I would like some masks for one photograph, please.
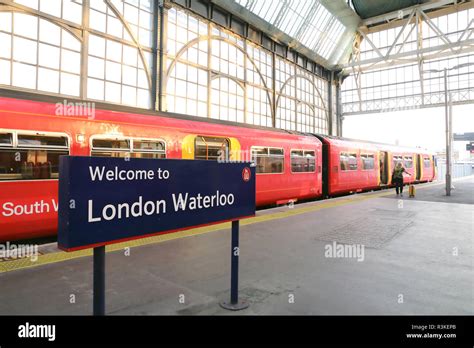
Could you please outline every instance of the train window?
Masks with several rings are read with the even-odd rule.
[[[216,160],[225,158],[225,160],[229,160],[229,140],[225,138],[214,137],[210,137],[198,136],[195,141],[195,159],[208,160]]]
[[[252,147],[252,154],[253,156],[264,155],[268,155],[268,148],[262,147]]]
[[[431,166],[431,162],[429,157],[424,157],[423,160],[424,164],[424,168],[430,168]]]
[[[357,154],[355,153],[349,153],[341,152],[340,155],[340,166],[342,171],[347,171],[356,170],[358,169],[357,160]]]
[[[129,140],[121,139],[123,140],[117,139],[93,139],[92,142],[92,146],[93,150],[105,150],[122,151],[126,151],[130,152],[130,144]]]
[[[402,163],[403,161],[403,160],[402,156],[394,155],[393,158],[393,167],[395,167],[398,163]]]
[[[283,173],[284,163],[284,150],[281,148],[277,148],[259,147],[255,146],[251,148],[252,160],[256,165],[256,173]]]
[[[150,140],[133,140],[133,147],[134,151],[165,151],[165,146],[164,142],[160,141]]]
[[[165,143],[166,142],[155,140],[133,139],[133,148],[132,157],[139,158],[166,158]]]
[[[54,136],[32,135],[26,135],[18,134],[18,147],[67,147],[67,137],[63,136]]]
[[[279,148],[269,148],[269,155],[283,156],[284,154],[284,153],[283,149]]]
[[[4,146],[10,144],[9,148],[0,148],[0,181],[13,180],[58,179],[59,156],[70,154],[69,153],[68,137],[64,136],[40,135],[16,134],[18,144],[17,148],[13,147],[13,133],[0,134],[0,144]]]
[[[130,140],[126,139],[108,138],[102,138],[98,139],[92,139],[92,149],[91,154],[92,156],[109,157],[127,157],[131,156],[131,151]]]
[[[12,146],[13,144],[13,134],[11,133],[0,133],[0,146]]]
[[[362,169],[365,170],[370,170],[374,169],[374,167],[375,159],[374,154],[361,154],[362,165]]]
[[[413,166],[413,157],[411,156],[405,156],[404,159],[404,166],[407,168],[412,168]]]
[[[291,170],[293,173],[306,172],[315,172],[315,151],[301,150],[291,150]]]
[[[109,157],[114,157],[121,158],[125,157],[140,158],[166,158],[165,147],[165,143],[159,140],[137,139],[125,139],[109,138],[111,139],[103,138],[92,139],[92,147],[91,156]],[[133,147],[131,146],[133,141]]]

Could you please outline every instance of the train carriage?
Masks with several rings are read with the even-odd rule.
[[[93,117],[58,115],[54,104],[4,98],[0,98],[0,241],[55,235],[57,226],[58,163],[61,155],[155,158],[169,158],[238,161],[243,160],[255,162],[257,175],[256,184],[256,201],[258,206],[283,203],[320,197],[322,193],[321,169],[322,165],[322,144],[317,138],[289,132],[207,122],[176,118],[96,110]]]
[[[0,97],[0,241],[42,237],[56,234],[57,225],[58,163],[61,155],[124,157],[195,159],[229,161],[252,161],[256,167],[256,206],[265,206],[338,195],[391,186],[391,172],[397,161],[402,161],[412,176],[405,179],[406,183],[431,181],[436,176],[434,155],[423,150],[313,134],[308,134],[223,122],[199,121],[193,117],[164,113],[149,113],[137,114],[96,109],[93,115],[70,115],[58,111],[58,104]]]
[[[404,177],[404,184],[431,181],[435,178],[435,168],[434,155],[424,150],[381,144],[358,140],[346,139],[339,137],[316,135],[323,143],[323,156],[326,166],[323,172],[323,192],[325,196],[332,196],[392,186],[392,172],[397,163],[401,162],[409,174]]]
[[[323,177],[325,196],[331,196],[353,192],[360,192],[364,190],[375,188],[379,186],[379,167],[377,157],[377,147],[373,144],[349,140],[336,137],[326,136],[318,136],[323,143],[324,156],[327,160],[325,172],[325,177]]]

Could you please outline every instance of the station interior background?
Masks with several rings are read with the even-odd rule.
[[[58,96],[142,109],[177,113],[295,131],[335,135],[404,145],[425,147],[438,152],[441,161],[445,153],[443,68],[448,68],[447,86],[453,106],[453,132],[474,131],[469,103],[474,101],[474,57],[473,53],[474,6],[472,1],[412,1],[383,2],[355,0],[346,1],[180,0],[153,1],[144,0],[0,0],[0,88],[20,93]],[[467,142],[454,142],[454,160],[472,163],[473,155],[465,149]]]

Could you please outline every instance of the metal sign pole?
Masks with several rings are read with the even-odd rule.
[[[444,68],[444,80],[445,108],[445,112],[446,144],[446,173],[445,177],[446,185],[446,196],[451,196],[451,174],[450,170],[451,162],[450,135],[449,120],[449,106],[450,100],[448,100],[448,91],[447,74],[447,70],[448,69]]]
[[[225,309],[235,311],[246,309],[250,305],[243,301],[239,302],[238,297],[238,277],[239,255],[239,220],[235,220],[237,221],[232,221],[232,231],[231,254],[231,287],[230,302],[225,301],[220,303],[220,306]]]
[[[101,316],[105,315],[105,246],[102,246],[93,248],[93,316]]]

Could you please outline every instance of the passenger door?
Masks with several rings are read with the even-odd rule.
[[[388,170],[388,162],[389,164],[388,153],[385,151],[381,151],[379,152],[380,176],[380,185],[387,185],[388,183],[388,179],[389,175]]]

